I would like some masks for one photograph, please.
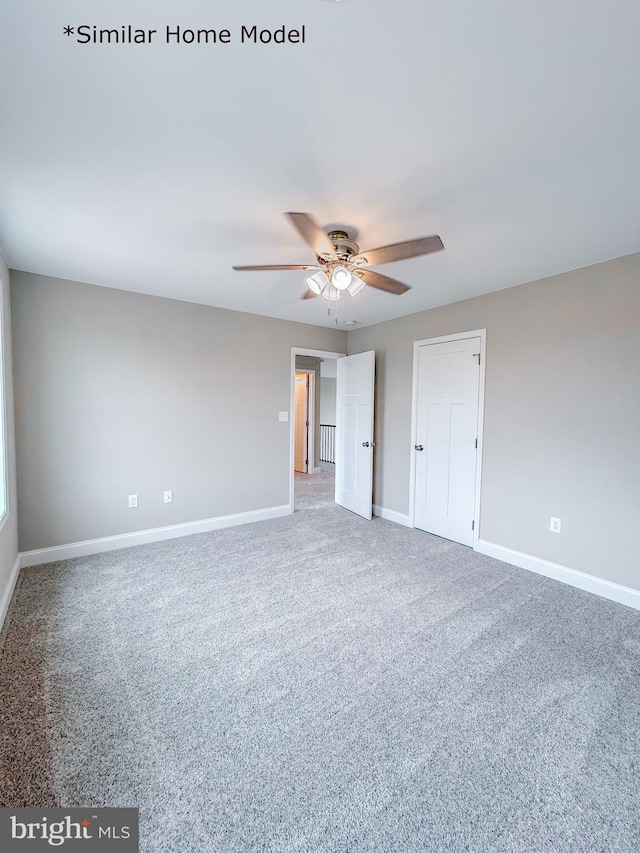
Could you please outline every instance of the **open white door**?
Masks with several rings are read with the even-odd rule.
[[[336,503],[367,519],[372,518],[373,450],[375,351],[371,351],[338,359],[337,363],[336,404],[336,465],[335,498]]]

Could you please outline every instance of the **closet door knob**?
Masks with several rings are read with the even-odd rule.
[[[418,451],[423,451],[423,449],[424,449],[422,444],[416,444],[415,446],[415,450]]]

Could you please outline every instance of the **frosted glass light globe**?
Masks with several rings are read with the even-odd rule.
[[[318,295],[322,294],[322,293],[329,284],[329,279],[324,271],[319,271],[306,279],[306,283],[312,292]]]
[[[365,286],[366,282],[361,278],[357,275],[353,275],[351,283],[348,288],[349,294],[353,297]]]
[[[340,299],[341,295],[341,291],[336,288],[332,282],[323,290],[322,297],[330,301],[336,301]]]
[[[332,276],[332,284],[340,291],[347,289],[351,283],[352,279],[351,273],[343,266],[338,266],[333,269]]]

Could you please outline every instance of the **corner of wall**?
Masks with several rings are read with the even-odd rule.
[[[8,267],[0,248],[0,279],[2,307],[2,362],[6,449],[7,493],[7,513],[0,531],[0,629],[3,624],[18,576],[19,566],[17,516],[16,464],[14,414],[10,294],[10,277]]]

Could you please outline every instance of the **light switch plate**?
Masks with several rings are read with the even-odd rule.
[[[287,411],[281,412],[283,411],[279,412],[279,421],[282,422],[287,422],[288,420],[288,413]]]

